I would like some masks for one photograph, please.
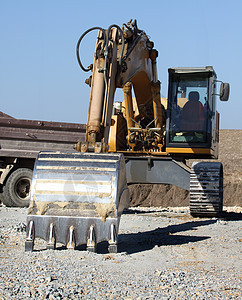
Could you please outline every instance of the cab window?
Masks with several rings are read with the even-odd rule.
[[[179,74],[178,73],[173,80],[171,90],[171,97],[169,133],[170,134],[169,138],[170,142],[185,143],[183,142],[192,143],[199,143],[207,141],[207,120],[208,98],[208,78],[201,76],[194,78],[190,75],[190,76]]]

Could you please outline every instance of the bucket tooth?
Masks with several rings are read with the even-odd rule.
[[[26,251],[32,251],[34,238],[41,238],[47,242],[47,249],[55,249],[56,243],[60,243],[64,245],[69,249],[74,249],[81,245],[87,245],[88,251],[96,251],[98,243],[105,241],[109,241],[111,253],[117,251],[118,230],[121,215],[123,210],[129,206],[129,193],[127,185],[125,161],[123,154],[117,153],[91,153],[87,152],[83,153],[75,152],[40,152],[36,160],[33,174],[30,199],[30,204],[27,219],[27,223],[32,225],[31,229],[26,241]]]
[[[27,231],[27,237],[25,243],[25,251],[27,251],[32,252],[34,247],[34,223],[32,219],[28,224]]]
[[[69,231],[69,239],[67,245],[67,249],[74,250],[75,248],[75,240],[74,231],[74,227],[72,226],[70,226]]]
[[[56,246],[56,241],[55,237],[54,226],[52,222],[49,227],[49,239],[47,245],[47,249],[51,250],[55,250]]]
[[[110,238],[109,242],[108,251],[111,253],[117,253],[117,234],[116,229],[114,224],[112,223],[110,227]]]
[[[96,243],[95,232],[94,227],[95,226],[91,225],[89,231],[87,242],[87,250],[91,252],[96,252]]]
[[[110,244],[108,247],[109,254],[110,253],[117,253],[118,252],[117,245],[118,244]]]

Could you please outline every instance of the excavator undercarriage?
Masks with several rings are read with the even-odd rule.
[[[129,205],[129,197],[128,184],[137,183],[160,183],[173,184],[190,191],[191,199],[191,214],[195,216],[215,216],[222,212],[222,176],[223,172],[221,163],[195,163],[190,169],[186,164],[186,159],[203,158],[217,158],[218,148],[218,121],[219,115],[215,110],[215,106],[217,83],[216,74],[212,67],[198,68],[169,68],[169,80],[168,99],[161,99],[156,62],[158,51],[154,49],[154,44],[143,31],[138,29],[136,21],[131,21],[121,27],[113,24],[106,30],[96,26],[84,32],[77,44],[77,58],[80,66],[85,72],[92,71],[92,75],[85,81],[91,88],[85,141],[80,141],[74,146],[75,152],[40,152],[36,160],[31,191],[31,200],[27,222],[27,237],[25,246],[27,251],[33,251],[35,237],[43,238],[47,243],[47,248],[54,249],[57,243],[63,243],[69,250],[85,243],[89,251],[96,251],[96,245],[102,241],[109,241],[109,252],[117,252],[118,231],[121,214]],[[99,29],[95,50],[93,64],[86,68],[82,65],[79,48],[84,37],[91,31]],[[222,83],[220,89],[220,99],[226,101],[228,97],[229,85]],[[122,88],[124,93],[124,101],[114,103],[114,96],[117,88]]]

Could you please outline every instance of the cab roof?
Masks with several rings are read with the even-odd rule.
[[[216,73],[212,66],[207,66],[205,67],[183,67],[169,68],[168,71],[170,73],[203,73],[212,72],[215,76],[216,78]]]

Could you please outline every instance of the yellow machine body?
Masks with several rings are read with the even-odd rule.
[[[97,27],[87,30],[80,38],[77,45],[77,56],[79,64],[84,71],[92,71],[92,75],[85,82],[91,86],[85,139],[74,145],[75,152],[41,152],[35,163],[30,209],[27,219],[27,229],[26,250],[33,250],[35,236],[47,240],[47,247],[53,249],[58,241],[72,249],[81,244],[86,244],[89,251],[95,251],[97,243],[108,240],[110,252],[117,252],[118,230],[120,218],[123,210],[129,206],[129,194],[127,184],[136,183],[170,183],[191,190],[191,213],[208,213],[213,215],[221,211],[222,187],[222,166],[217,164],[203,165],[194,165],[190,170],[185,163],[186,158],[216,158],[218,151],[218,124],[219,116],[215,109],[216,93],[216,74],[212,67],[198,68],[169,68],[169,78],[168,99],[160,97],[160,84],[157,74],[157,62],[158,52],[144,31],[138,29],[136,21],[131,21],[121,27],[112,24],[107,30]],[[95,48],[93,64],[86,68],[82,65],[79,52],[80,43],[88,32],[99,29]],[[124,94],[123,101],[114,103],[115,90],[122,87]],[[219,97],[226,101],[229,87],[224,84]],[[211,179],[212,184],[206,184]]]

